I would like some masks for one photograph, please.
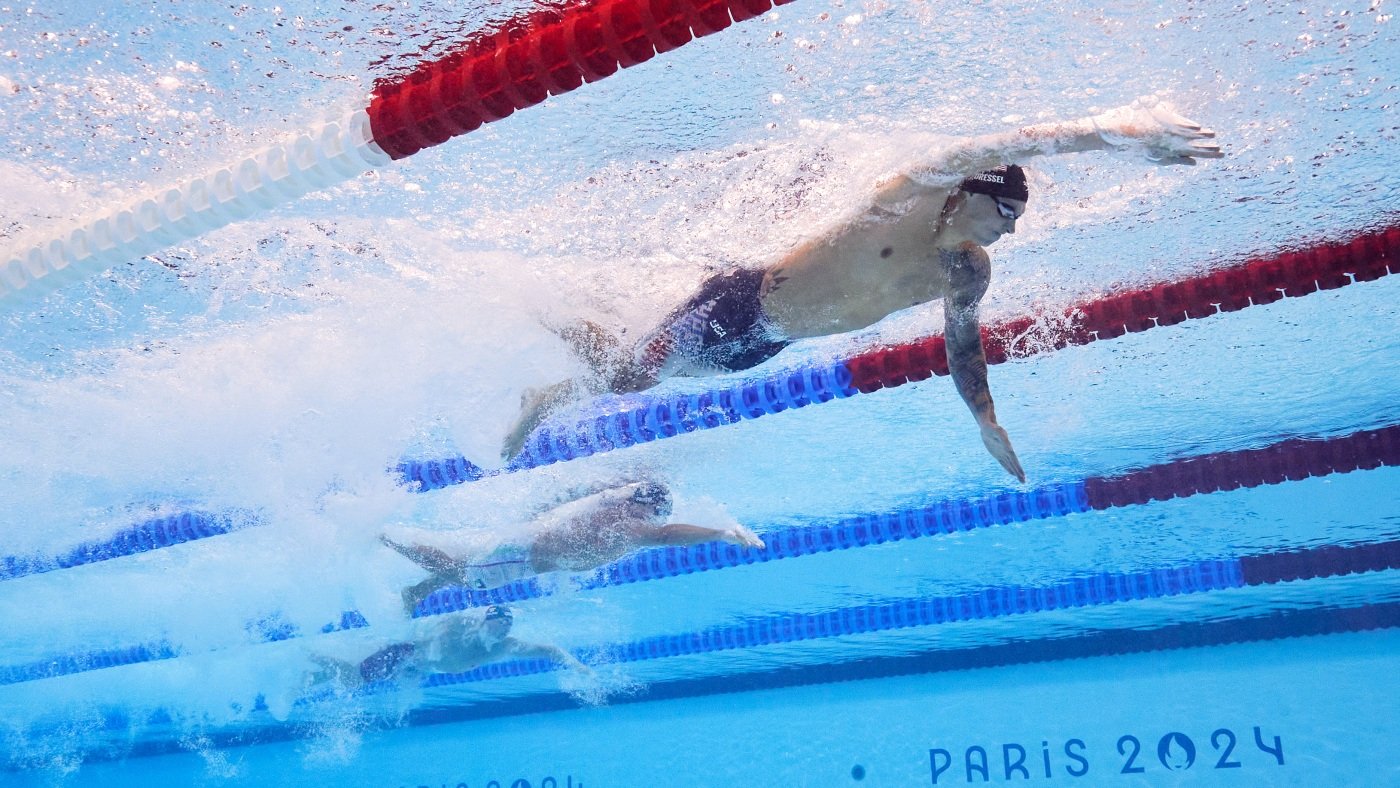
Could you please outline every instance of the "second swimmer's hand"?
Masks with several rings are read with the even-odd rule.
[[[1179,114],[1172,105],[1152,97],[1143,97],[1130,104],[1089,118],[1100,138],[1110,146],[1120,149],[1139,149],[1150,161],[1162,165],[1195,165],[1198,158],[1223,158],[1223,153],[1214,139],[1214,132]]]
[[[981,435],[983,443],[989,452],[1004,468],[1021,482],[1025,483],[1025,474],[1012,446],[1007,432],[1000,426],[992,421],[981,426]]]
[[[762,549],[766,547],[766,543],[750,529],[742,525],[737,525],[724,532],[722,537],[724,541],[744,547],[756,549]]]

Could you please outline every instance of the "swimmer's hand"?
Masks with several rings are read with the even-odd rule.
[[[1001,465],[1021,482],[1025,482],[1025,474],[1012,446],[1007,432],[1000,426],[992,421],[981,425],[981,437],[986,448]]]
[[[564,652],[567,658],[564,662],[565,666],[575,671],[581,676],[590,678],[595,675],[594,671],[587,665],[571,655]]]
[[[723,541],[743,547],[758,549],[763,549],[767,546],[764,541],[748,528],[742,525],[736,525],[722,533]]]
[[[1111,147],[1126,150],[1139,149],[1148,160],[1160,165],[1195,165],[1198,158],[1223,158],[1223,153],[1214,139],[1214,132],[1177,113],[1172,105],[1149,96],[1138,99],[1131,104],[1091,117],[1091,121],[1100,138]]]

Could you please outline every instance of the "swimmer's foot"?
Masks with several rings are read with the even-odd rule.
[[[413,617],[419,605],[431,595],[440,589],[454,584],[451,578],[448,578],[435,574],[412,586],[404,588],[401,593],[404,611],[409,618]]]
[[[725,531],[722,537],[724,541],[744,547],[756,549],[762,549],[766,547],[765,542],[746,526],[737,525]]]
[[[573,381],[565,381],[540,389],[528,388],[522,393],[520,412],[516,420],[507,432],[502,444],[501,457],[503,461],[508,462],[516,457],[521,451],[527,439],[542,422],[565,402],[576,395],[577,387]]]
[[[501,459],[507,463],[520,453],[526,439],[544,418],[544,404],[540,389],[526,389],[522,395],[519,415],[508,431],[502,442]]]

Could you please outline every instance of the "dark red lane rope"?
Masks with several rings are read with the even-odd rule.
[[[478,33],[452,54],[420,65],[413,72],[378,85],[368,110],[374,140],[392,159],[401,159],[544,100],[598,80],[701,37],[762,14],[792,0],[597,0],[538,10],[504,23],[498,31]]]
[[[1053,350],[1213,315],[1347,285],[1354,281],[1370,281],[1400,270],[1400,227],[1391,227],[1345,240],[1260,258],[1184,280],[1124,291],[1068,307],[1049,331],[1036,330],[1043,321],[1034,317],[1023,317],[983,329],[984,348],[989,365]],[[922,340],[863,353],[846,361],[854,388],[864,393],[948,373],[943,336],[931,336]]]

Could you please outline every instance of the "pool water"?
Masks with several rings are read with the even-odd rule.
[[[547,326],[583,316],[616,330],[645,331],[714,270],[763,262],[860,207],[882,174],[954,137],[1091,114],[1155,92],[1218,133],[1225,159],[1169,169],[1117,152],[1029,161],[1033,197],[1016,233],[997,243],[984,324],[1037,315],[1050,324],[1067,306],[1385,231],[1399,222],[1400,38],[1385,3],[1064,6],[799,0],[421,153],[37,298],[0,303],[0,783],[22,785],[888,785],[998,783],[1297,785],[1393,783],[1400,553],[1400,285],[1392,275],[1022,357],[991,367],[992,393],[1030,478],[1020,486],[991,460],[947,377],[932,378],[424,492],[392,471],[400,461],[460,457],[491,471],[523,391],[582,371]],[[0,241],[17,246],[360,106],[374,87],[532,5],[402,2],[334,8],[296,1],[275,7],[48,4],[0,8]],[[357,694],[307,691],[314,656],[354,659],[431,627],[442,615],[404,616],[398,592],[423,574],[377,541],[386,526],[440,530],[455,538],[506,540],[562,489],[648,473],[676,490],[675,522],[748,525],[770,542],[762,557],[719,548],[635,554],[597,575],[553,575],[491,595],[444,594],[430,614],[477,616],[486,602],[511,599],[518,638],[568,649],[592,665],[590,676],[525,659]],[[747,374],[665,382],[654,395],[675,400],[789,375],[942,332],[941,307],[903,311],[859,334],[800,342]]]

